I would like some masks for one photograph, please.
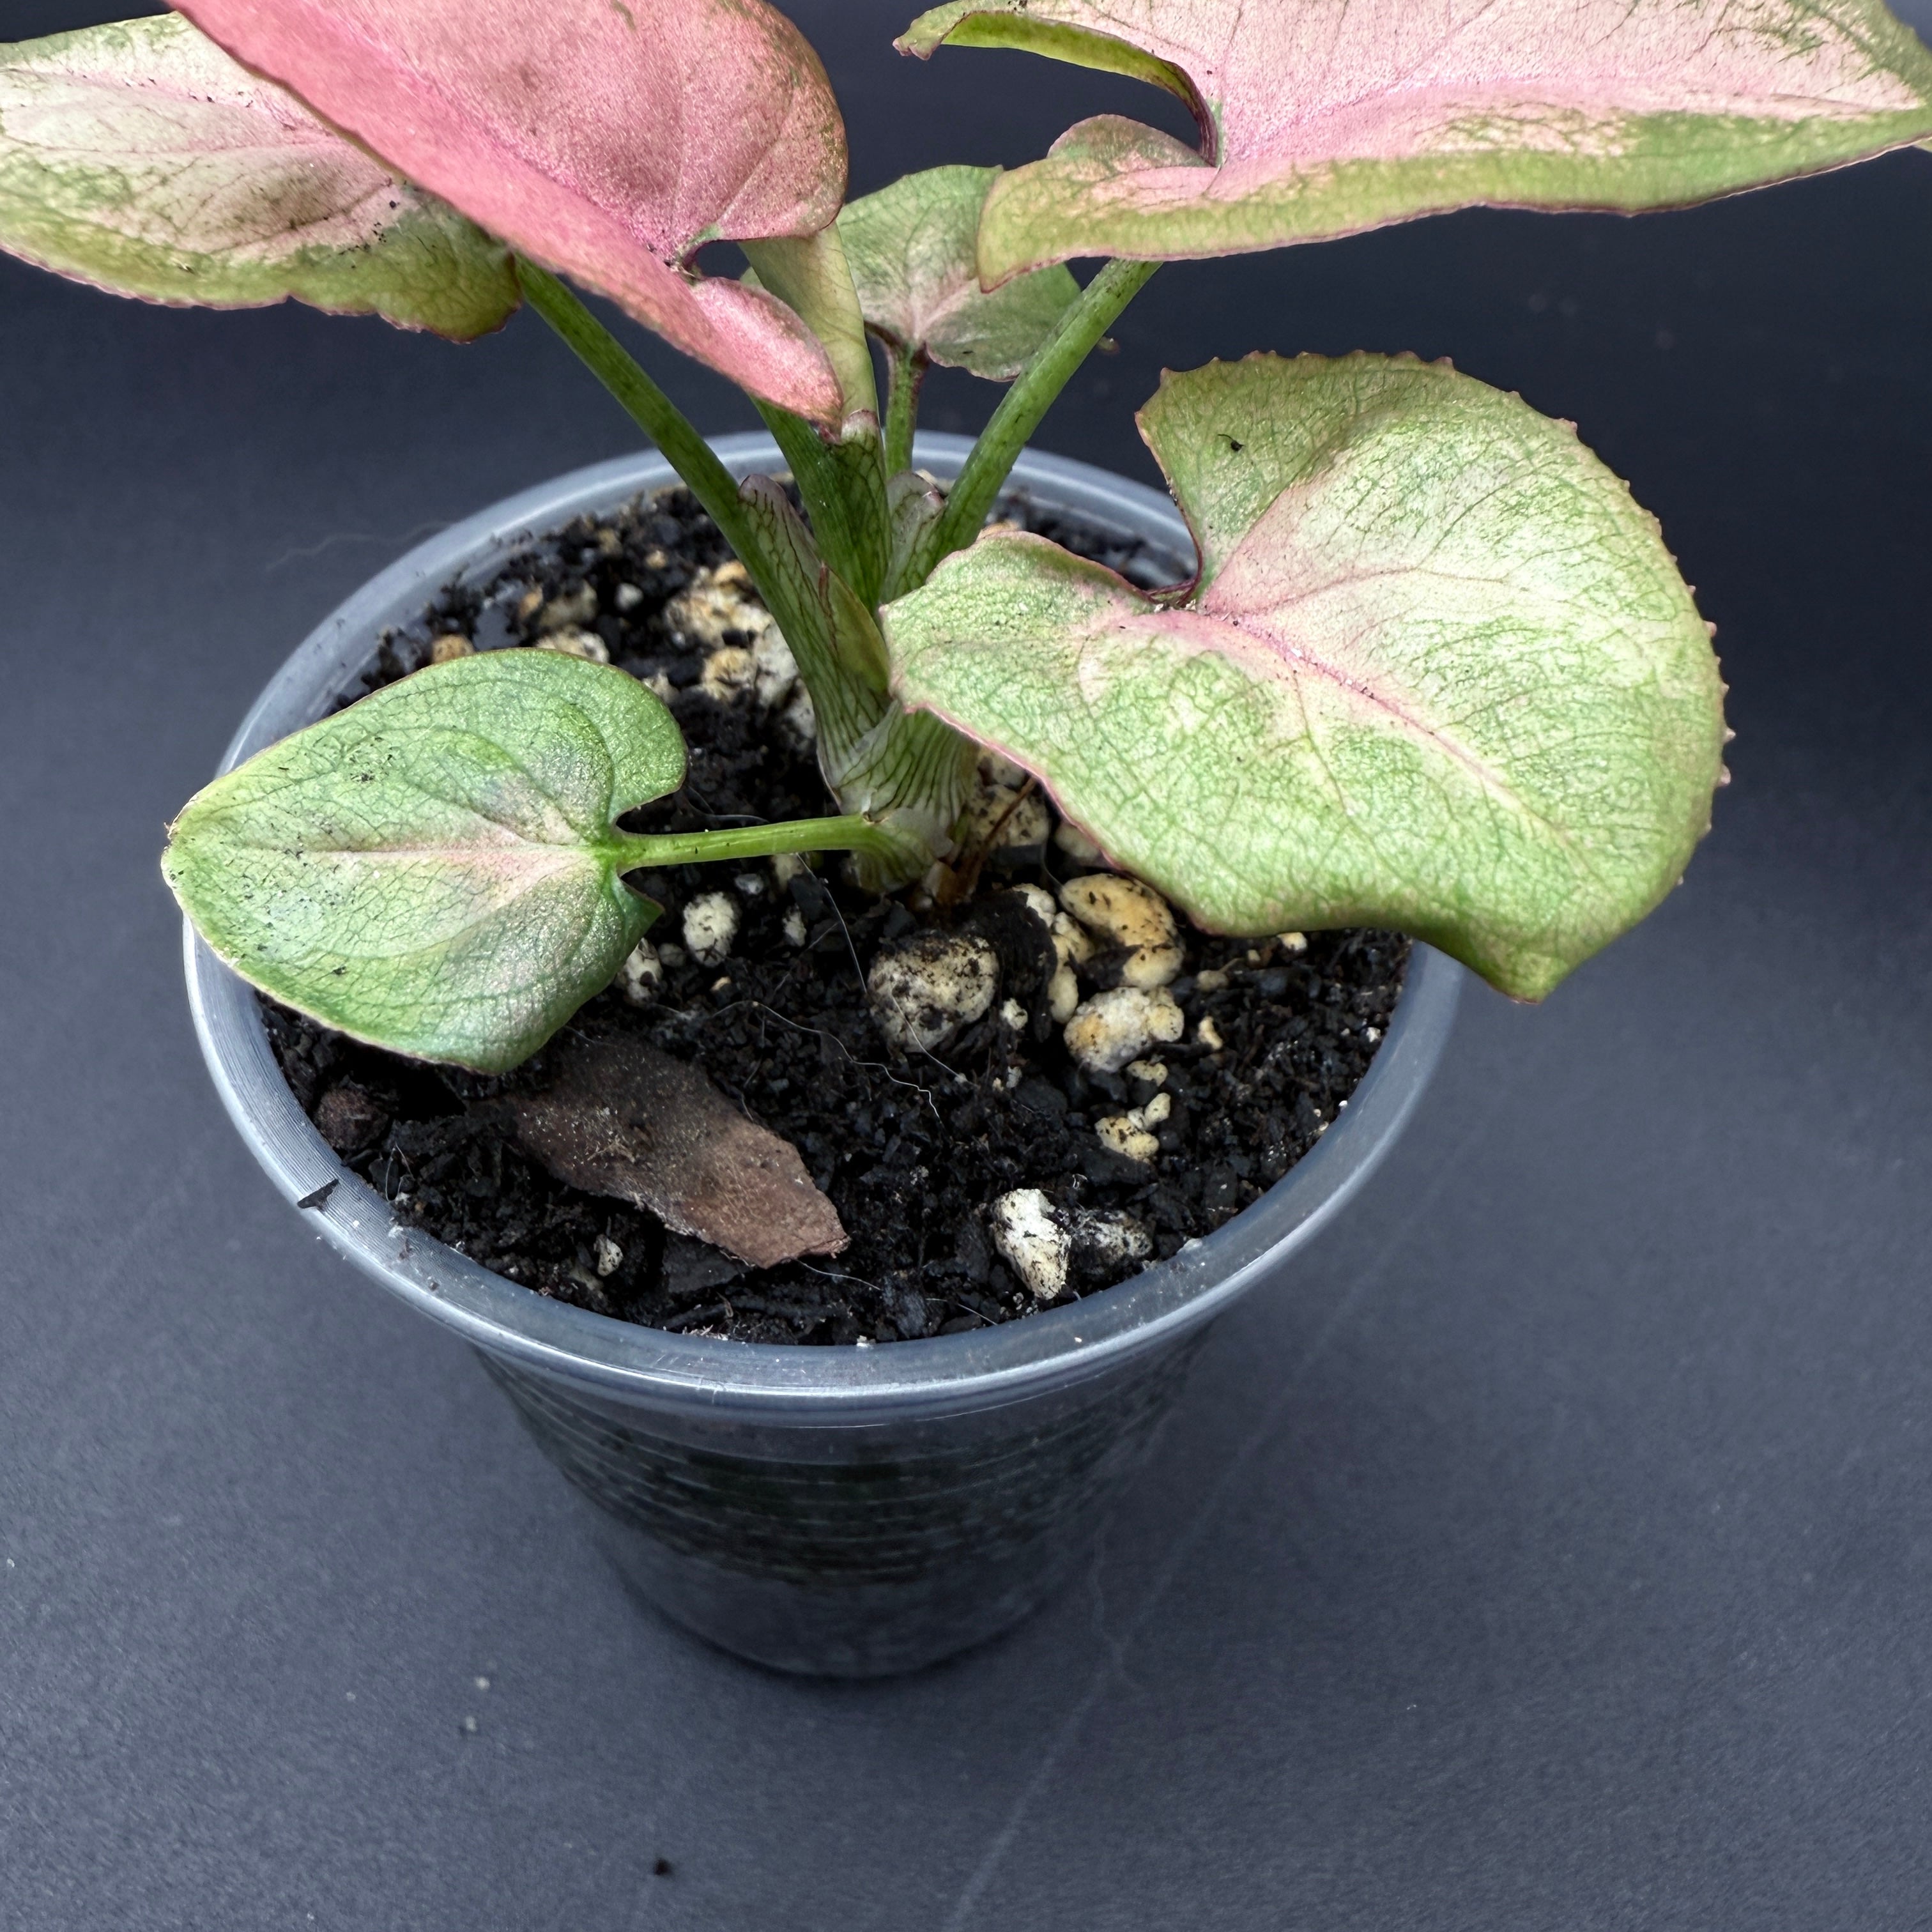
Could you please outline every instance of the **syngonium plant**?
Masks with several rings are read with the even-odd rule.
[[[794,26],[763,0],[181,0],[178,13],[0,48],[0,246],[60,272],[159,302],[238,307],[295,298],[466,340],[530,303],[651,436],[730,542],[781,627],[812,697],[832,812],[810,821],[646,837],[616,821],[681,783],[684,745],[658,698],[619,670],[539,650],[491,651],[427,668],[272,748],[198,795],[172,828],[166,876],[209,944],[254,984],[350,1034],[407,1053],[494,1071],[525,1058],[610,980],[658,910],[624,880],[637,868],[782,851],[847,849],[874,888],[903,886],[949,855],[980,747],[1024,766],[1100,848],[1210,928],[1246,934],[1362,924],[1398,928],[1448,950],[1510,994],[1534,999],[1660,902],[1706,829],[1726,729],[1708,634],[1652,520],[1567,426],[1464,376],[1406,357],[1260,355],[1165,377],[1138,418],[1198,544],[1193,580],[1152,593],[1037,536],[985,526],[1014,459],[1057,394],[1160,262],[1304,244],[1468,206],[1634,211],[1678,206],[1843,164],[1932,136],[1932,55],[1874,0],[956,0],[914,20],[899,48],[1009,47],[1138,79],[1186,104],[1196,144],[1112,114],[1082,122],[1029,166],[938,167],[847,205],[844,126],[822,68]],[[746,389],[775,435],[806,514],[774,478],[739,482],[574,293],[567,277]],[[910,466],[920,379],[938,362],[1009,386],[950,489]],[[699,273],[696,251],[718,241],[742,249],[740,279]],[[1064,264],[1103,259],[1083,288]]]

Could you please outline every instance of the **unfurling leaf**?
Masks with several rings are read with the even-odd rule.
[[[945,497],[934,483],[919,472],[906,470],[892,477],[888,483],[888,508],[890,520],[890,561],[882,596],[887,600],[898,596],[907,588],[932,529],[944,514]]]
[[[1030,535],[986,536],[884,614],[898,689],[1039,775],[1070,817],[1116,857],[1210,928],[1247,934],[1359,925],[1402,929],[1457,956],[1510,994],[1534,998],[1652,908],[1670,890],[1707,824],[1724,734],[1718,675],[1704,627],[1653,521],[1567,427],[1443,366],[1358,356],[1341,361],[1258,357],[1166,378],[1140,421],[1198,540],[1202,571],[1184,602],[1150,598],[1115,574]]]
[[[119,293],[172,304],[250,308],[295,297],[328,310],[379,314],[398,323],[466,340],[500,326],[520,299],[507,250],[452,208],[400,181],[314,116],[287,91],[248,71],[178,16],[167,15],[81,30],[0,48],[0,250]]]
[[[1021,276],[988,293],[980,288],[975,243],[982,208],[1001,170],[954,165],[914,174],[848,206],[838,219],[866,324],[898,350],[1002,382],[1016,377],[1079,294],[1078,285],[1062,266]]]
[[[676,789],[685,771],[683,741],[668,711],[650,691],[622,672],[547,650],[478,653],[419,672],[266,750],[197,794],[172,826],[163,869],[177,898],[210,946],[252,984],[356,1039],[421,1058],[499,1072],[523,1060],[611,979],[659,910],[622,883],[617,815]]]
[[[832,222],[842,198],[847,165],[844,128],[821,65],[794,26],[761,0],[182,0],[181,10],[249,66],[274,77],[411,180],[441,196],[522,254],[613,298],[634,317],[758,395],[827,424],[842,418],[839,384],[824,349],[794,311],[770,295],[728,279],[691,279],[688,260],[702,242],[811,235]]]
[[[551,1172],[572,1186],[626,1201],[654,1214],[675,1232],[698,1238],[758,1268],[773,1268],[806,1254],[830,1255],[844,1249],[849,1239],[832,1202],[816,1187],[794,1145],[747,1118],[699,1069],[634,1038],[569,1039],[556,1049],[543,1085],[511,1100],[520,1137]]]
[[[979,238],[979,268],[987,281],[1082,254],[1157,259],[1217,255],[1321,238],[1468,206],[1634,210],[1678,206],[1839,165],[1924,139],[1932,130],[1932,53],[1875,0],[961,0],[921,16],[898,44],[923,57],[943,44],[1027,48],[1060,58],[1139,75],[1187,98],[1204,136],[1202,152],[1132,121],[1108,116],[1076,125],[1042,161],[1005,175],[990,194]]]
[[[836,222],[807,237],[746,240],[740,244],[752,267],[744,280],[778,296],[808,324],[824,349],[839,382],[844,418],[869,415],[877,419],[878,401],[871,354],[866,340],[863,320],[840,230]]]

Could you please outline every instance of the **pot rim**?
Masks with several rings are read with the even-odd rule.
[[[1465,974],[1455,962],[1418,941],[1388,1034],[1346,1109],[1318,1142],[1262,1199],[1172,1258],[1078,1303],[976,1330],[866,1348],[746,1342],[640,1327],[542,1297],[397,1220],[384,1197],[344,1166],[297,1104],[274,1058],[253,992],[184,922],[185,968],[194,1022],[211,1076],[237,1130],[279,1191],[313,1217],[317,1233],[358,1268],[420,1311],[507,1362],[630,1405],[836,1426],[996,1407],[1083,1380],[1198,1328],[1307,1244],[1362,1185],[1406,1124],[1442,1052]],[[602,511],[678,480],[667,461],[649,450],[580,469],[503,500],[418,545],[352,594],[298,646],[251,708],[223,758],[222,772],[315,717],[374,653],[382,630],[410,621],[447,583],[493,574],[506,554],[586,511]],[[1028,451],[1015,466],[1012,483],[1053,506],[1128,530],[1172,553],[1178,574],[1192,568],[1193,542],[1172,502],[1159,493],[1086,464]],[[774,441],[756,432],[714,440],[719,458],[740,477],[783,463]],[[965,437],[922,434],[915,460],[939,475],[956,474],[971,446]]]

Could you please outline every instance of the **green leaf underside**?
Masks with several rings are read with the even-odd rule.
[[[923,16],[901,44],[922,53],[939,44],[1024,45],[1069,58],[1040,38],[1051,23],[1092,38],[1096,28],[1186,75],[1208,110],[1208,157],[1138,123],[1109,115],[1076,126],[1042,161],[1008,172],[990,193],[979,239],[979,267],[986,282],[1080,254],[1192,258],[1318,240],[1468,206],[1637,211],[1684,205],[1850,163],[1932,134],[1932,53],[1875,0],[1454,0],[1423,9],[1408,0],[1288,0],[1240,9],[1220,0],[989,0]]]
[[[1359,925],[1397,928],[1454,953],[1512,995],[1537,998],[1663,898],[1706,828],[1723,740],[1720,681],[1704,626],[1652,520],[1568,428],[1444,367],[1361,356],[1338,361],[1258,357],[1166,378],[1141,422],[1201,543],[1202,580],[1179,608],[1034,536],[986,536],[884,614],[898,689],[1034,771],[1103,848],[1214,929],[1252,934]]]
[[[248,72],[178,16],[166,15],[82,30],[0,48],[0,248],[40,266],[122,294],[176,304],[256,307],[294,297],[335,313],[377,313],[399,324],[467,340],[501,326],[520,299],[507,251],[454,210],[405,184],[317,120],[284,90]]]
[[[1172,92],[1194,107],[1199,101],[1186,77],[1174,67],[1134,46],[1126,38],[1030,16],[1023,11],[999,11],[986,7],[983,0],[955,0],[920,16],[896,44],[900,51],[926,58],[940,45],[1030,52],[1072,64],[1140,80]]]
[[[868,412],[876,418],[878,407],[872,366],[853,279],[836,220],[811,236],[748,239],[740,244],[752,267],[744,280],[778,296],[802,319],[823,345],[838,378],[846,417]]]
[[[199,794],[172,826],[163,869],[178,900],[210,946],[250,982],[278,999],[356,1038],[419,1058],[500,1072],[524,1060],[611,979],[659,910],[621,882],[617,815],[676,789],[685,772],[683,740],[668,712],[650,691],[622,672],[542,650],[482,653],[423,670],[271,747]]]
[[[1078,286],[1063,266],[1018,277],[989,293],[980,286],[975,250],[980,220],[988,192],[1002,173],[998,168],[956,166],[914,174],[847,206],[838,220],[867,325],[896,349],[1001,382],[1016,378],[1079,293]]]

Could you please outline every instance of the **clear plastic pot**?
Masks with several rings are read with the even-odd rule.
[[[683,1625],[740,1656],[788,1671],[861,1677],[913,1670],[997,1634],[1037,1604],[1090,1546],[1112,1486],[1140,1460],[1210,1322],[1244,1293],[1288,1288],[1298,1253],[1359,1186],[1406,1124],[1448,1036],[1462,974],[1446,956],[1418,946],[1389,1033],[1351,1105],[1316,1148],[1260,1202],[1184,1254],[1077,1304],[976,1332],[866,1348],[752,1345],[632,1326],[539,1297],[397,1221],[383,1198],[344,1167],[298,1106],[274,1063],[253,994],[188,932],[189,996],[207,1063],[232,1120],[272,1180],[338,1251],[387,1289],[472,1342],[543,1449],[597,1506],[612,1556],[637,1592]],[[384,629],[410,622],[451,580],[484,580],[530,538],[676,480],[662,458],[643,454],[584,470],[504,502],[422,544],[351,597],[298,648],[254,706],[229,749],[224,770],[318,717],[372,658]],[[1086,465],[1028,454],[1013,479],[1034,500],[1148,540],[1184,574],[1193,553],[1185,526],[1165,496]],[[720,440],[717,452],[735,474],[779,467],[776,447],[755,434]],[[944,476],[964,460],[963,439],[922,436],[917,460]]]

